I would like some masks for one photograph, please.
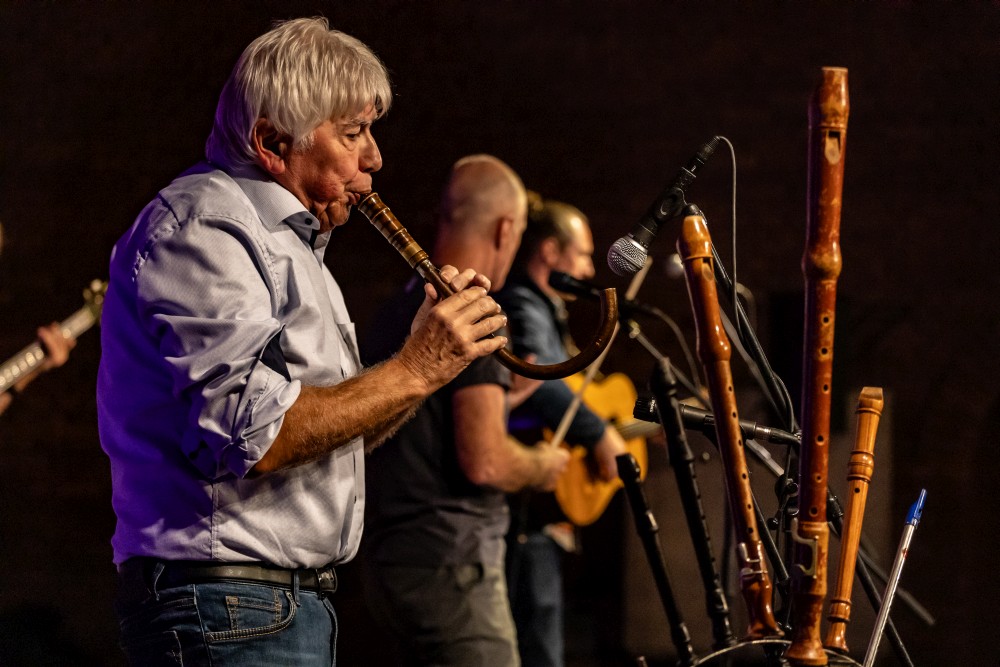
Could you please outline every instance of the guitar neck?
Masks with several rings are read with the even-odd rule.
[[[0,393],[5,392],[20,380],[34,371],[44,362],[45,352],[39,343],[35,342],[25,348],[13,357],[0,366]],[[75,339],[94,325],[97,320],[93,307],[88,305],[81,308],[60,323],[60,329],[66,338]]]

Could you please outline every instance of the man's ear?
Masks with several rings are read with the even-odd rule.
[[[257,157],[257,163],[269,173],[275,176],[284,173],[286,166],[286,160],[290,147],[290,136],[276,131],[267,118],[260,118],[256,122],[252,131],[251,142]]]
[[[540,242],[538,253],[546,265],[550,267],[554,267],[558,263],[561,252],[558,240],[554,237],[549,237]]]
[[[509,217],[503,217],[498,220],[495,228],[494,241],[495,248],[499,250],[505,247],[513,241],[514,231],[514,220]]]

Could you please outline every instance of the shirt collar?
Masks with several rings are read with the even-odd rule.
[[[272,231],[282,224],[287,225],[305,242],[315,250],[320,251],[326,247],[331,233],[319,233],[320,223],[318,219],[306,210],[294,194],[272,179],[256,165],[249,164],[226,169],[231,178],[238,184],[257,212],[265,228]]]

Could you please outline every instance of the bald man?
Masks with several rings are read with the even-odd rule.
[[[413,418],[371,456],[367,469],[367,516],[363,552],[366,596],[376,620],[397,640],[400,664],[505,667],[520,664],[504,574],[504,537],[510,521],[504,494],[528,488],[551,490],[569,460],[565,450],[551,447],[524,447],[506,435],[507,404],[522,401],[538,384],[522,380],[513,381],[510,373],[491,356],[477,360],[446,386],[429,397]],[[457,161],[444,188],[433,260],[475,270],[488,276],[495,290],[503,286],[527,222],[526,192],[516,173],[498,158],[475,154]],[[423,290],[415,277],[400,295],[381,310],[367,339],[365,363],[375,363],[391,355],[408,333],[408,323],[422,300]]]

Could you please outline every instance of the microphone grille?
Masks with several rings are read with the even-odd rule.
[[[629,276],[635,274],[644,266],[647,256],[647,251],[639,243],[628,237],[622,237],[615,242],[609,250],[607,260],[609,266],[614,273],[620,276]]]

